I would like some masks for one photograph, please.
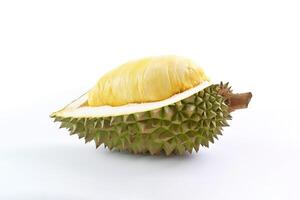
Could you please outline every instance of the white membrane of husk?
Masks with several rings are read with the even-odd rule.
[[[140,103],[133,103],[125,105],[119,106],[100,106],[96,107],[86,106],[88,98],[88,93],[83,95],[76,100],[71,103],[61,110],[54,113],[50,116],[61,117],[71,117],[75,118],[88,117],[104,117],[124,115],[135,113],[143,112],[160,108],[177,102],[191,96],[196,93],[202,90],[211,85],[212,84],[206,81],[192,88],[180,93],[174,95],[164,100],[154,102]]]

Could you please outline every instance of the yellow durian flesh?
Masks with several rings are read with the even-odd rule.
[[[104,106],[102,105],[118,106],[125,105],[131,103],[141,103],[159,101],[166,99],[176,94],[194,87],[208,80],[208,79],[203,70],[196,65],[193,61],[182,57],[172,56],[162,56],[158,57],[150,57],[126,63],[109,72],[99,79],[98,83],[88,92],[88,106]]]

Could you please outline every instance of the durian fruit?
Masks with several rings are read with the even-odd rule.
[[[247,107],[252,95],[251,93],[234,94],[228,84],[212,84],[202,69],[189,59],[173,56],[159,56],[146,58],[129,62],[118,67],[101,77],[95,86],[85,94],[74,101],[61,110],[55,112],[50,116],[61,123],[61,127],[69,130],[71,134],[76,134],[87,142],[94,141],[97,148],[102,144],[111,150],[124,151],[135,153],[146,153],[155,154],[164,153],[168,155],[173,154],[183,154],[187,152],[198,151],[200,146],[208,147],[221,133],[223,127],[228,126],[227,120],[231,119],[230,111]]]

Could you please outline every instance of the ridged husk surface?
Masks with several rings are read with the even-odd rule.
[[[135,153],[147,153],[154,154],[165,153],[167,156],[173,153],[178,154],[183,154],[186,152],[198,151],[200,146],[208,147],[210,142],[214,142],[218,135],[221,135],[222,127],[228,126],[227,120],[231,119],[228,106],[225,102],[226,98],[221,94],[225,91],[230,91],[228,84],[212,85],[197,93],[187,98],[173,104],[154,110],[126,115],[110,117],[92,118],[65,118],[53,116],[55,120],[61,122],[61,128],[67,128],[71,134],[77,134],[80,138],[84,138],[86,142],[94,140],[97,148],[102,144],[111,150],[124,151]]]

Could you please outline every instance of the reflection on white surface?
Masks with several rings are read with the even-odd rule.
[[[20,197],[30,199],[40,198],[40,197],[60,199],[80,199],[89,196],[105,195],[118,197],[120,192],[148,193],[155,187],[155,182],[159,181],[161,185],[169,184],[163,181],[163,177],[167,178],[169,175],[188,167],[191,163],[197,159],[199,165],[205,158],[198,155],[174,156],[167,157],[163,156],[138,155],[116,152],[111,152],[105,149],[94,150],[85,146],[59,145],[45,146],[26,147],[14,149],[7,149],[1,152],[2,163],[1,168],[1,177],[7,182],[3,185],[7,190],[0,192],[7,198],[15,198]],[[127,189],[132,188],[139,189],[136,191]],[[148,184],[152,182],[153,186]]]

